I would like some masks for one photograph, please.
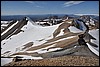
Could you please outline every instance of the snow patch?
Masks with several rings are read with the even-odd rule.
[[[2,66],[12,61],[12,58],[1,58],[1,66]]]
[[[77,33],[84,32],[79,29],[73,26],[71,26],[67,28],[71,31],[69,32]]]
[[[39,59],[44,59],[41,57],[36,57],[25,55],[15,55],[11,57],[14,57],[19,56],[24,58],[20,58],[23,59],[36,59],[34,60]]]

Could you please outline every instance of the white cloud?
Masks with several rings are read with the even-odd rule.
[[[35,2],[31,1],[23,1],[25,2],[33,4]]]
[[[68,7],[74,5],[79,4],[85,1],[69,1],[64,3],[64,7]]]
[[[39,8],[43,8],[43,7],[38,5],[39,3],[37,5],[37,2],[29,1],[25,1],[23,2],[34,4],[35,7]]]
[[[40,8],[44,8],[41,6],[36,6],[36,7]]]

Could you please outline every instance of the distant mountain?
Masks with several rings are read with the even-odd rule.
[[[6,15],[8,16],[4,15],[6,16],[1,16],[1,21],[5,20],[9,21],[10,20],[21,20],[23,17],[28,16],[29,17],[34,21],[42,19],[48,18],[52,16],[58,16],[58,18],[61,18],[65,16],[66,15],[70,17],[74,17],[75,18],[79,17],[79,15],[69,14],[45,14],[43,15]],[[99,16],[93,15],[88,15],[90,16],[98,20],[99,20]]]
[[[99,20],[99,16],[93,15],[88,15],[91,17],[97,20]]]
[[[49,15],[14,15],[10,16],[1,16],[1,20],[20,20],[24,17],[27,16],[31,18],[31,19],[35,21],[36,20],[45,18]]]

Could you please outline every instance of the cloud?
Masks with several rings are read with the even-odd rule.
[[[42,8],[44,8],[42,6],[38,6],[38,5],[35,7]]]
[[[31,1],[23,1],[25,2],[33,4],[35,2]]]
[[[43,8],[43,7],[38,5],[37,2],[29,1],[24,1],[24,2],[33,4],[35,7],[39,8]]]
[[[68,7],[71,6],[82,3],[83,2],[85,1],[69,1],[64,3],[64,7]]]

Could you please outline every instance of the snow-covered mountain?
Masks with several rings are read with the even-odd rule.
[[[71,45],[72,44],[77,44],[78,39],[78,35],[83,34],[86,30],[86,28],[83,22],[81,21],[76,20],[73,22],[78,24],[79,24],[80,28],[75,27],[77,26],[72,26],[72,20],[63,22],[55,25],[47,26],[44,27],[39,25],[34,22],[28,17],[25,18],[12,24],[4,30],[1,34],[1,56],[4,57],[14,57],[19,56],[24,58],[21,59],[43,59],[43,57],[39,56],[37,58],[37,55],[44,53],[46,53],[58,50],[64,49],[66,47]],[[95,38],[96,38],[96,40],[92,40],[90,41],[94,43],[98,46],[97,48],[93,46],[92,47],[89,43],[87,44],[89,49],[95,54],[98,56],[99,56],[99,38],[98,38],[99,36],[98,31],[99,33],[99,29],[91,29],[93,30],[89,30],[89,34]],[[10,61],[7,59],[3,58],[4,59],[0,59],[2,60],[2,64],[8,63]],[[6,22],[7,21],[3,22],[6,23]],[[5,61],[7,60],[9,61]]]

